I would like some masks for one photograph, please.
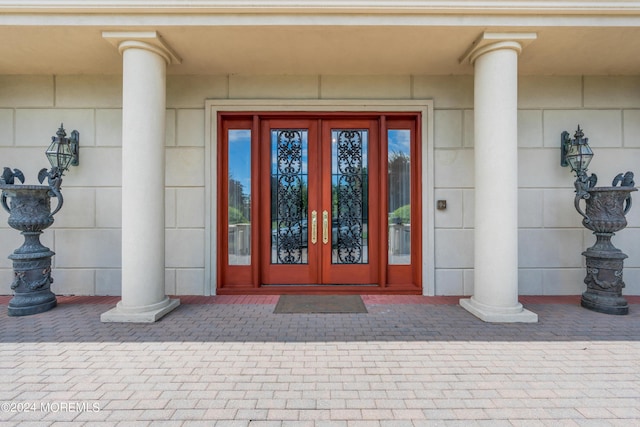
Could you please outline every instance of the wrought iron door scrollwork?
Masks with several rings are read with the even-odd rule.
[[[274,209],[272,222],[274,223],[272,232],[275,249],[275,255],[271,262],[279,264],[300,264],[306,262],[303,257],[304,249],[307,245],[306,202],[305,168],[303,166],[303,130],[275,130],[274,152],[272,152],[274,165],[272,172],[272,193]]]
[[[333,224],[335,241],[333,242],[337,259],[333,263],[346,264],[367,263],[364,258],[363,241],[365,214],[366,185],[367,173],[363,156],[364,147],[363,136],[364,130],[339,130],[336,136],[336,169],[334,175],[336,206],[335,224]]]

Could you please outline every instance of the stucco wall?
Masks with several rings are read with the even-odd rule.
[[[434,99],[435,200],[446,199],[448,208],[435,214],[435,241],[436,293],[440,295],[472,294],[473,284],[473,76],[230,76],[169,76],[167,89],[166,176],[166,293],[171,294],[205,294],[210,284],[205,284],[205,247],[210,243],[205,228],[205,98],[252,99],[285,98],[302,99]],[[23,169],[29,183],[35,183],[38,170],[49,165],[42,153],[62,121],[68,132],[76,128],[81,134],[81,165],[68,171],[63,184],[65,203],[53,226],[44,233],[41,241],[55,251],[53,291],[59,294],[116,295],[120,293],[121,80],[119,76],[0,76],[0,165]],[[584,264],[581,252],[595,240],[581,225],[573,206],[573,178],[568,168],[560,168],[558,144],[562,130],[573,132],[580,123],[596,153],[590,169],[600,177],[600,185],[608,185],[617,173],[632,169],[640,175],[640,77],[538,77],[521,77],[519,87],[519,134],[513,136],[519,145],[519,222],[520,294],[576,294],[583,291]],[[625,264],[626,294],[640,294],[640,206],[634,206],[629,214],[629,227],[614,237],[614,244],[630,255]],[[3,210],[0,214],[0,240],[7,256],[23,239],[6,224],[7,215]],[[9,294],[12,277],[11,262],[0,253],[0,294]]]

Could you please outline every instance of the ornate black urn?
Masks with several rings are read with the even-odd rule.
[[[595,187],[597,180],[596,174],[587,175],[587,167],[594,156],[582,129],[578,126],[573,139],[565,130],[561,135],[561,167],[569,166],[576,175],[574,206],[583,218],[582,224],[596,235],[596,243],[581,254],[586,257],[587,274],[584,280],[588,290],[582,294],[581,306],[602,313],[622,315],[628,314],[628,303],[622,295],[622,290],[625,286],[623,279],[623,261],[628,256],[612,245],[611,238],[615,233],[625,228],[627,224],[625,216],[631,207],[631,193],[638,190],[634,187],[634,173],[617,174],[610,187]],[[581,199],[586,201],[586,212],[582,210],[580,205]]]
[[[51,274],[51,258],[55,253],[41,244],[40,239],[43,230],[52,225],[54,221],[53,217],[62,207],[63,199],[60,189],[61,176],[57,176],[52,172],[41,171],[40,176],[41,183],[45,177],[49,177],[49,185],[22,185],[14,184],[15,177],[24,183],[24,174],[15,168],[13,172],[8,168],[4,168],[4,173],[0,179],[0,204],[9,214],[8,224],[13,228],[20,231],[24,238],[24,243],[8,257],[13,261],[14,277],[11,288],[14,292],[14,296],[10,301],[8,307],[8,316],[21,316],[35,314],[47,311],[57,306],[56,296],[50,291],[50,285],[53,281]],[[51,197],[57,198],[57,207],[51,212]]]
[[[610,314],[623,315],[628,314],[629,308],[627,300],[622,296],[622,290],[625,286],[623,279],[623,261],[628,256],[611,243],[611,238],[616,232],[625,228],[627,224],[625,216],[631,207],[631,193],[638,190],[634,186],[633,173],[628,171],[625,175],[619,174],[614,180],[611,187],[592,187],[588,185],[580,191],[576,191],[575,206],[577,210],[583,217],[582,224],[596,236],[596,243],[582,253],[586,258],[586,265],[587,273],[584,281],[588,289],[582,294],[581,305],[586,308],[599,312]],[[581,199],[586,200],[586,211],[582,211],[579,204]],[[595,178],[590,181],[595,185]]]

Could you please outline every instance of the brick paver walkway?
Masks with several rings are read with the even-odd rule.
[[[61,298],[59,307],[47,313],[19,318],[7,317],[6,306],[0,306],[0,426],[27,425],[145,426],[149,425],[284,426],[418,426],[458,425],[469,426],[631,426],[640,423],[640,305],[632,304],[629,316],[609,316],[582,309],[573,297],[559,302],[536,298],[524,303],[541,318],[538,324],[485,324],[454,304],[454,299],[395,298],[365,297],[369,314],[272,314],[277,297],[255,297],[239,305],[237,298],[190,299],[156,324],[102,324],[98,316],[112,306],[114,299],[86,298]]]

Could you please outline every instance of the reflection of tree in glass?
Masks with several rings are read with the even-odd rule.
[[[229,174],[228,184],[229,224],[249,223],[250,215],[250,196],[244,192],[244,186],[240,181],[233,178],[231,174]]]
[[[343,217],[354,217],[366,220],[368,217],[368,168],[359,166],[353,170],[353,174],[345,175],[335,174],[332,184],[332,214],[334,218]],[[339,204],[343,204],[342,205],[339,212]],[[352,208],[357,205],[357,209]]]
[[[388,163],[388,177],[389,199],[389,211],[393,212],[402,207],[410,204],[411,191],[410,188],[410,158],[408,153],[395,151],[389,154]],[[400,218],[404,223],[409,218]]]

